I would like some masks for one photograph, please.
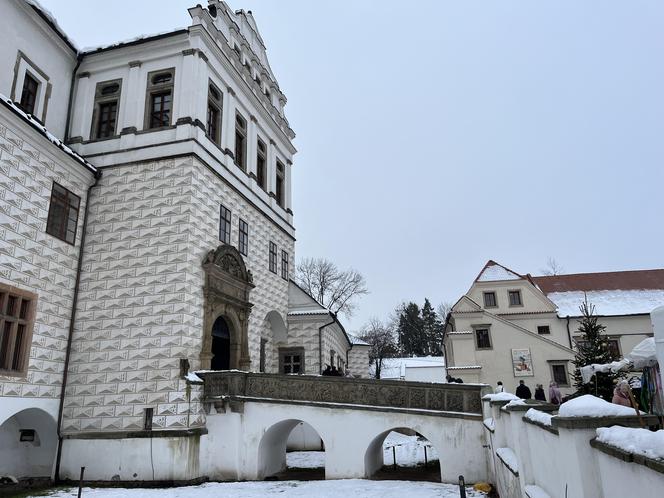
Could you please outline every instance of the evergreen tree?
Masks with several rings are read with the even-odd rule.
[[[423,332],[423,323],[419,307],[416,303],[411,302],[404,304],[399,313],[397,327],[397,334],[401,351],[404,356],[421,356],[425,354],[426,342]]]
[[[581,376],[580,367],[595,364],[604,364],[613,361],[609,348],[608,340],[604,334],[606,327],[598,322],[598,318],[595,314],[595,306],[587,302],[587,297],[580,307],[582,317],[579,321],[579,326],[578,330],[582,335],[581,339],[576,342],[577,351],[573,362],[575,366],[574,376],[574,383],[577,390],[575,395],[591,394],[602,398],[610,402],[613,394],[615,374],[611,373],[596,373],[589,384],[584,384]]]
[[[425,298],[424,304],[421,310],[421,314],[423,327],[422,333],[424,341],[424,354],[427,355],[438,356],[442,354],[442,330],[443,326],[442,322],[436,313],[428,298]]]

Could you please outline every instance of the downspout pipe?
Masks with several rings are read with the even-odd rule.
[[[322,374],[323,370],[322,366],[323,362],[322,341],[322,333],[325,328],[336,323],[336,317],[335,319],[334,316],[332,321],[323,325],[319,328],[319,374]]]
[[[58,414],[57,427],[58,445],[56,458],[55,477],[57,483],[60,479],[60,467],[62,452],[62,444],[63,440],[62,431],[62,424],[65,396],[72,345],[72,343],[80,284],[82,266],[85,246],[91,191],[97,184],[102,175],[101,170],[97,170],[94,176],[94,181],[87,191],[79,253],[74,291],[71,311],[63,375]]]
[[[573,343],[571,334],[570,329],[570,317],[568,314],[566,317],[566,326],[569,344],[570,345],[570,349],[573,349]]]
[[[77,56],[77,61],[72,73],[69,93],[68,108],[66,119],[65,127],[65,131],[63,143],[67,144],[69,140],[71,116],[72,112],[74,90],[76,79],[76,75],[81,63],[83,58],[83,54],[79,53]]]

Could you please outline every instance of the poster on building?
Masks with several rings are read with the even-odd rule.
[[[531,354],[530,349],[511,349],[512,357],[513,371],[515,377],[534,376]]]

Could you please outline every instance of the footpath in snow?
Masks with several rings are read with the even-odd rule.
[[[232,498],[256,498],[270,496],[278,496],[284,498],[337,498],[341,496],[353,496],[361,498],[456,498],[460,496],[458,486],[426,482],[394,481],[374,481],[355,479],[351,480],[309,481],[284,481],[225,483],[209,483],[198,486],[162,489],[83,488],[83,498]],[[77,495],[77,489],[70,489],[47,495],[53,498],[71,498]],[[483,493],[467,488],[467,498],[475,498],[486,497]]]

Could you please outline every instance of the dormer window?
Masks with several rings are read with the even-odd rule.
[[[493,291],[489,291],[491,292],[485,292],[483,293],[484,301],[484,307],[486,308],[490,308],[497,307],[496,293]]]
[[[173,85],[175,68],[172,69],[149,73],[146,104],[145,128],[152,129],[170,126],[171,123],[173,99]]]
[[[95,101],[92,119],[92,127],[91,138],[96,139],[108,138],[114,136],[116,132],[117,115],[118,111],[121,88],[121,79],[112,81],[102,82],[97,84],[95,94]]]
[[[523,306],[522,302],[521,291],[519,290],[510,290],[512,291],[508,291],[509,303],[510,306]]]

